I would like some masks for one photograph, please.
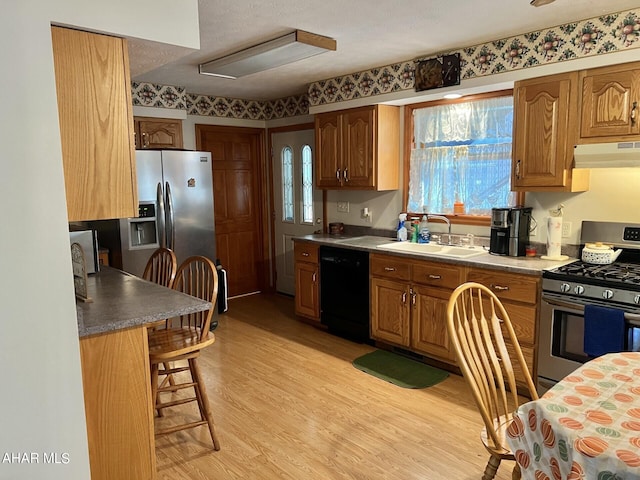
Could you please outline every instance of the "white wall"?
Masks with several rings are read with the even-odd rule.
[[[0,79],[0,161],[0,202],[3,213],[0,241],[0,363],[3,367],[0,407],[0,455],[23,454],[38,454],[38,463],[0,462],[0,479],[89,479],[89,473],[76,315],[73,289],[65,198],[50,31],[50,22],[198,48],[197,0],[181,1],[179,10],[169,0],[113,0],[101,2],[94,0],[23,0],[19,2],[3,2],[0,18],[0,63],[3,73]],[[43,453],[68,454],[68,464],[44,465]]]

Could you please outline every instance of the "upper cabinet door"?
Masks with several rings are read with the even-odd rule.
[[[316,148],[316,166],[317,176],[316,183],[318,187],[336,187],[340,186],[342,178],[342,173],[340,161],[341,154],[340,149],[341,144],[340,135],[341,117],[338,112],[331,112],[322,114],[316,116],[315,120]]]
[[[135,124],[136,138],[136,148],[141,149],[183,149],[182,121],[179,120],[137,117],[134,120]]]
[[[627,136],[640,135],[640,64],[636,63],[626,64],[600,68],[581,72],[582,88],[582,108],[580,138],[583,143],[625,140]]]
[[[135,217],[138,213],[131,89],[127,45],[124,39],[52,26],[53,51],[67,203],[69,221]]]
[[[375,121],[374,114],[374,107],[349,111],[344,114],[343,121],[343,185],[347,186],[370,187],[374,186],[374,147],[375,143],[374,132]]]
[[[574,72],[516,82],[514,93],[514,128],[512,178],[512,190],[523,190],[575,191],[578,185],[572,185],[572,173],[573,152],[577,130],[577,112],[575,106],[578,101],[578,74]]]

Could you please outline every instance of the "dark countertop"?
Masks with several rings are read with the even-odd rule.
[[[87,276],[88,296],[94,300],[90,303],[76,301],[79,336],[81,337],[129,328],[185,314],[206,310],[212,306],[209,302],[163,287],[122,271],[108,267],[101,267],[101,272]]]
[[[394,251],[378,248],[382,244],[394,242],[393,238],[373,236],[359,236],[351,237],[340,235],[317,234],[295,237],[293,241],[305,241],[337,247],[364,250],[380,254],[393,255],[473,267],[494,269],[502,271],[532,275],[540,275],[542,271],[575,261],[576,257],[561,261],[543,260],[539,257],[516,257],[492,255],[487,252],[466,258],[445,257],[437,254],[419,253],[413,253],[398,251]]]

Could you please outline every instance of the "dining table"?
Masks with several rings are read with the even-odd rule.
[[[507,441],[520,467],[523,480],[625,480],[640,479],[640,352],[620,352],[606,354],[592,359],[556,384],[540,398],[523,404],[516,410],[513,421],[507,429]]]

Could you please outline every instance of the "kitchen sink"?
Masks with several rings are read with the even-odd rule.
[[[459,246],[454,246],[431,244],[425,244],[406,242],[392,242],[376,246],[380,249],[395,251],[401,251],[409,253],[458,258],[466,258],[486,253],[486,250],[480,246],[469,247]]]

